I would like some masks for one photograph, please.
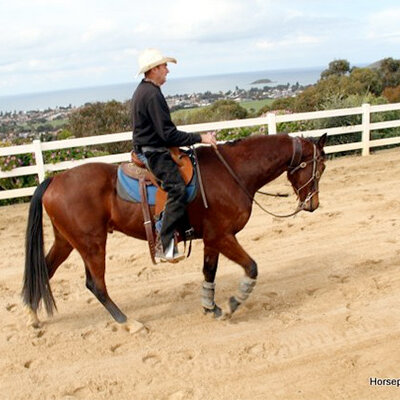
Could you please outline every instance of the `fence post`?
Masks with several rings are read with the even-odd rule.
[[[275,113],[267,113],[268,129],[268,134],[270,135],[274,134],[273,135],[277,133],[276,126],[276,117]]]
[[[45,178],[45,172],[44,163],[41,145],[41,141],[39,140],[33,140],[34,151],[36,164],[38,171],[38,173],[39,183],[43,182]]]
[[[366,156],[370,154],[370,146],[369,148],[370,140],[370,104],[366,103],[362,105],[362,156]]]

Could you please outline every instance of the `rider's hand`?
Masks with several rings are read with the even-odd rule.
[[[214,132],[207,132],[209,133],[201,134],[202,142],[200,143],[209,144],[210,144],[215,147],[216,145],[216,133]]]

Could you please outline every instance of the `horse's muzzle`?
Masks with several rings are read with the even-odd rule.
[[[318,193],[314,193],[313,195],[309,195],[304,201],[300,203],[299,207],[300,207],[305,211],[312,212],[316,210],[319,206],[319,202]]]
[[[317,199],[313,198],[314,199],[310,199],[312,200],[308,202],[308,207],[306,207],[306,211],[312,212],[315,211],[319,206],[319,202],[317,197]]]

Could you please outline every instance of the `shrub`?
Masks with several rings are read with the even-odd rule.
[[[132,129],[130,101],[123,103],[114,100],[105,103],[101,102],[91,103],[79,108],[72,113],[70,117],[70,127],[72,135],[76,137],[83,137],[107,134],[129,131]],[[130,140],[129,142],[114,143],[96,146],[98,150],[105,151],[111,154],[129,152],[132,148],[132,144]]]
[[[387,99],[389,103],[393,103],[400,102],[400,85],[399,85],[395,87],[386,87],[383,92],[382,95]]]
[[[180,125],[193,124],[197,123],[218,121],[247,118],[248,114],[247,110],[239,104],[232,100],[219,100],[208,106],[194,109],[186,112],[173,115],[173,120],[176,125]]]

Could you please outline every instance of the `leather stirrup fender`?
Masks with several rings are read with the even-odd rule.
[[[178,167],[185,184],[188,184],[191,180],[193,176],[193,166],[189,156],[184,152],[179,149],[179,147],[170,147],[169,150],[172,158],[177,165]]]
[[[157,264],[155,258],[155,243],[153,226],[153,222],[147,198],[146,188],[146,184],[143,178],[139,178],[139,184],[141,199],[141,204],[144,222],[144,226],[149,248],[150,252],[151,259],[153,264]]]

